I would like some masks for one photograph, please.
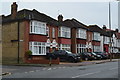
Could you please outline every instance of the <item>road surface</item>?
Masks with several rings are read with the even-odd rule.
[[[44,67],[22,67],[22,66],[19,68],[21,69],[16,72],[15,72],[14,67],[12,71],[11,69],[12,73],[13,74],[3,76],[3,78],[118,78],[118,62],[106,62],[108,63],[96,64],[89,65],[83,66],[60,66]]]

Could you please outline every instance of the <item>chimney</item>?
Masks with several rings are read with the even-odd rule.
[[[107,29],[106,26],[107,25],[103,25],[103,29],[106,30]]]
[[[16,2],[13,2],[12,6],[11,4],[11,17],[14,19],[16,17],[17,13],[17,9],[18,5],[17,6]]]
[[[117,29],[114,31],[118,33],[120,31]]]
[[[62,22],[63,20],[63,16],[61,15],[58,16],[58,21]]]

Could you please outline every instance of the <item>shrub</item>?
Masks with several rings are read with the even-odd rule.
[[[28,55],[32,55],[32,51],[31,50],[27,50],[29,51],[26,51],[27,56]]]

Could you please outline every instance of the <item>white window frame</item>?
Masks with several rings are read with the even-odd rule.
[[[78,30],[77,28],[77,38],[87,39],[85,38],[87,38],[86,34],[86,30],[84,29],[79,28]]]
[[[95,46],[94,44],[93,48],[94,46],[94,50],[92,51],[96,52],[99,52],[100,50],[100,46]]]
[[[75,45],[77,46],[77,53],[87,52],[86,51],[86,44],[79,44]]]
[[[46,34],[46,23],[34,20],[30,21],[30,33],[37,34],[47,35]]]
[[[52,38],[55,38],[55,28],[53,26],[52,31]]]
[[[46,30],[47,37],[49,37],[49,27],[47,25]]]
[[[44,42],[29,42],[29,50],[33,51],[32,52],[32,55],[46,55],[46,43]],[[41,50],[41,54],[40,52]]]
[[[100,33],[96,32],[93,32],[93,40],[101,41],[100,40]]]
[[[71,28],[66,27],[62,26],[59,28],[59,37],[71,38]]]
[[[60,50],[64,50],[71,51],[71,45],[69,44],[59,44],[59,48]]]

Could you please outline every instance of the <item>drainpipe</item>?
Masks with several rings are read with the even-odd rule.
[[[18,65],[20,61],[19,60],[19,50],[20,52],[19,45],[19,40],[20,42],[19,34],[20,30],[19,32],[20,28],[19,30],[19,24],[20,24],[18,20],[18,34],[17,32],[18,36],[18,50],[17,61]]]

